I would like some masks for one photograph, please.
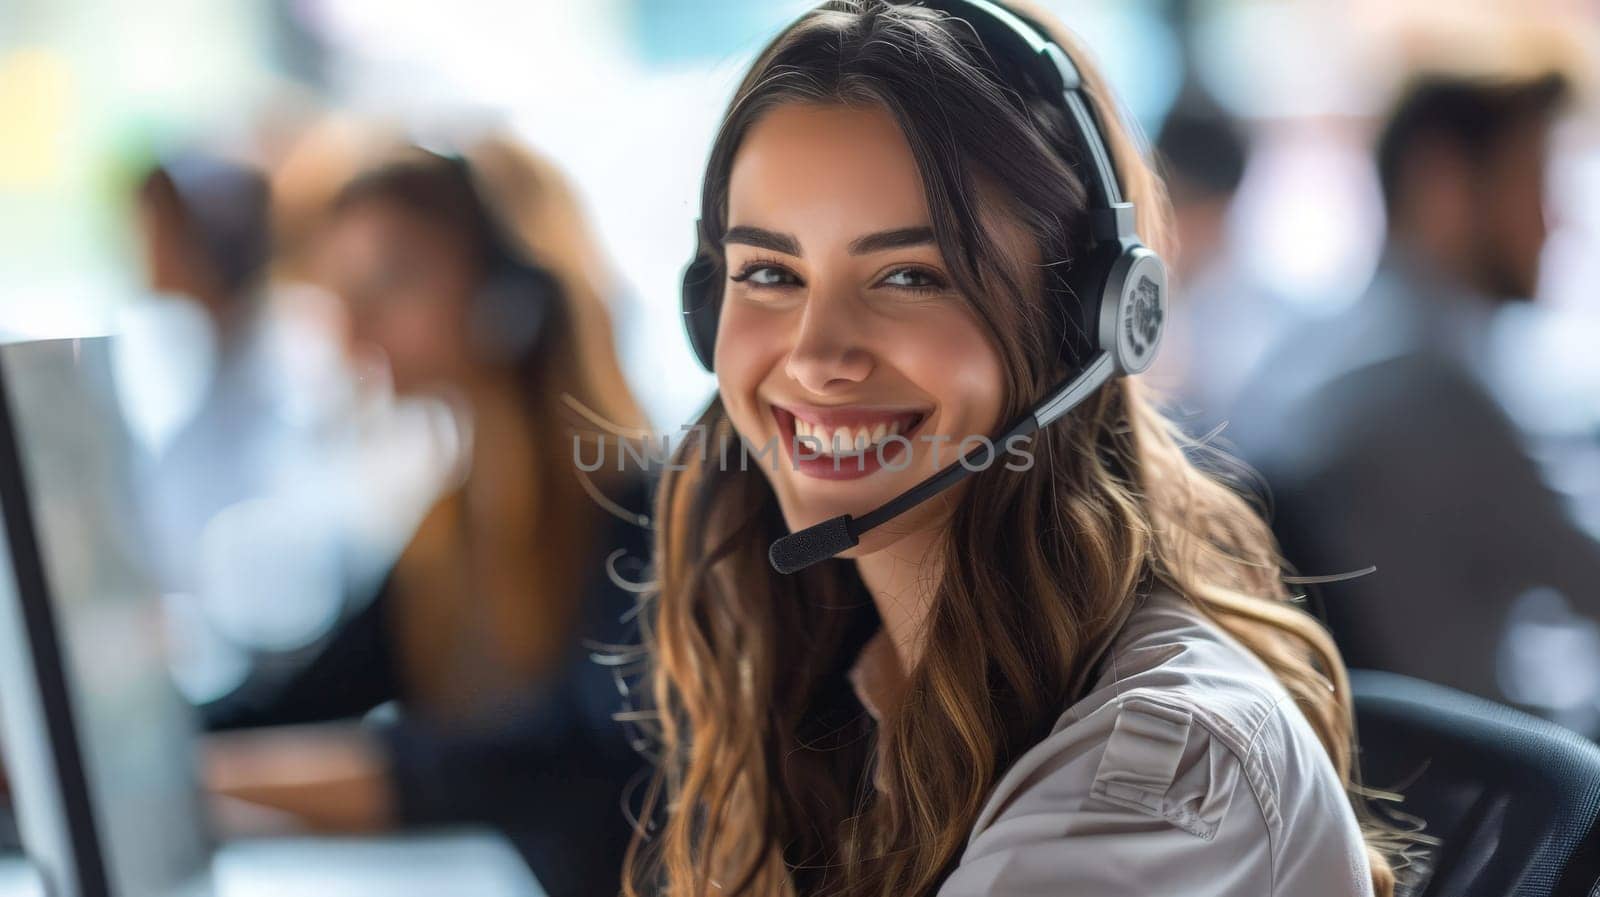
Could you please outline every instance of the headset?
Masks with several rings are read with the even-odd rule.
[[[554,274],[532,259],[520,240],[514,238],[481,184],[478,173],[465,155],[457,151],[418,145],[419,150],[449,166],[450,175],[459,180],[463,191],[485,231],[488,255],[485,276],[469,305],[469,336],[477,353],[491,361],[517,365],[532,357],[556,303],[560,302],[561,286]]]
[[[990,0],[924,0],[920,4],[966,21],[990,55],[1018,66],[1024,83],[1010,85],[1021,93],[1059,101],[1086,159],[1090,212],[1089,249],[1066,274],[1068,290],[1061,312],[1089,345],[1070,353],[1075,370],[992,441],[999,445],[1029,435],[1062,418],[1114,378],[1143,372],[1151,365],[1165,329],[1168,295],[1168,272],[1160,256],[1142,244],[1136,232],[1134,205],[1124,199],[1112,158],[1083,87],[1081,74],[1067,53],[1038,28]],[[984,465],[989,448],[982,446],[864,516],[841,515],[778,539],[769,548],[769,562],[780,573],[791,574],[856,546],[860,536],[961,481]],[[681,310],[692,348],[702,367],[711,372],[722,294],[719,266],[696,222],[696,255],[683,273]]]

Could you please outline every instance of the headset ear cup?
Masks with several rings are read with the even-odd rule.
[[[1111,266],[1102,291],[1103,301],[1099,324],[1101,349],[1112,356],[1119,374],[1138,374],[1148,369],[1153,362],[1165,331],[1168,308],[1168,275],[1164,262],[1154,252],[1138,243],[1125,248]]]
[[[489,277],[473,299],[468,325],[473,344],[486,359],[501,363],[518,363],[531,354],[539,342],[550,314],[552,303],[558,301],[560,287],[553,275],[542,268],[517,262],[506,262]]]
[[[721,300],[716,263],[708,254],[700,253],[688,265],[683,276],[681,302],[682,313],[691,348],[702,367],[709,372],[713,370],[714,352]]]

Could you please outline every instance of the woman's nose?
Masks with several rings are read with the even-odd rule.
[[[865,380],[874,368],[874,354],[866,343],[866,328],[858,313],[859,299],[851,293],[814,291],[809,297],[799,319],[798,330],[786,364],[786,373],[811,393],[821,395],[846,389]]]

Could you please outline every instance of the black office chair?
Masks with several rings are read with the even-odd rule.
[[[1429,859],[1431,873],[1419,897],[1600,897],[1600,747],[1567,729],[1500,705],[1440,686],[1389,673],[1354,670],[1351,675],[1361,747],[1360,764],[1365,785],[1402,791],[1401,810],[1427,821],[1426,832],[1442,840]]]

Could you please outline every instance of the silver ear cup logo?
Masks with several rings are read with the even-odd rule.
[[[1123,317],[1127,342],[1133,358],[1142,359],[1153,350],[1160,333],[1160,326],[1163,319],[1163,312],[1160,301],[1160,287],[1149,276],[1140,276],[1129,296],[1127,310]]]
[[[1105,282],[1099,326],[1100,347],[1113,357],[1118,374],[1140,374],[1149,367],[1159,349],[1165,327],[1167,272],[1159,256],[1143,246],[1132,246],[1122,253],[1109,269]]]
[[[1120,374],[1139,374],[1149,367],[1158,351],[1165,325],[1167,277],[1165,268],[1159,257],[1140,245],[1125,252],[1112,268],[1106,293],[1106,314],[1102,320],[1102,346],[1114,354]]]

